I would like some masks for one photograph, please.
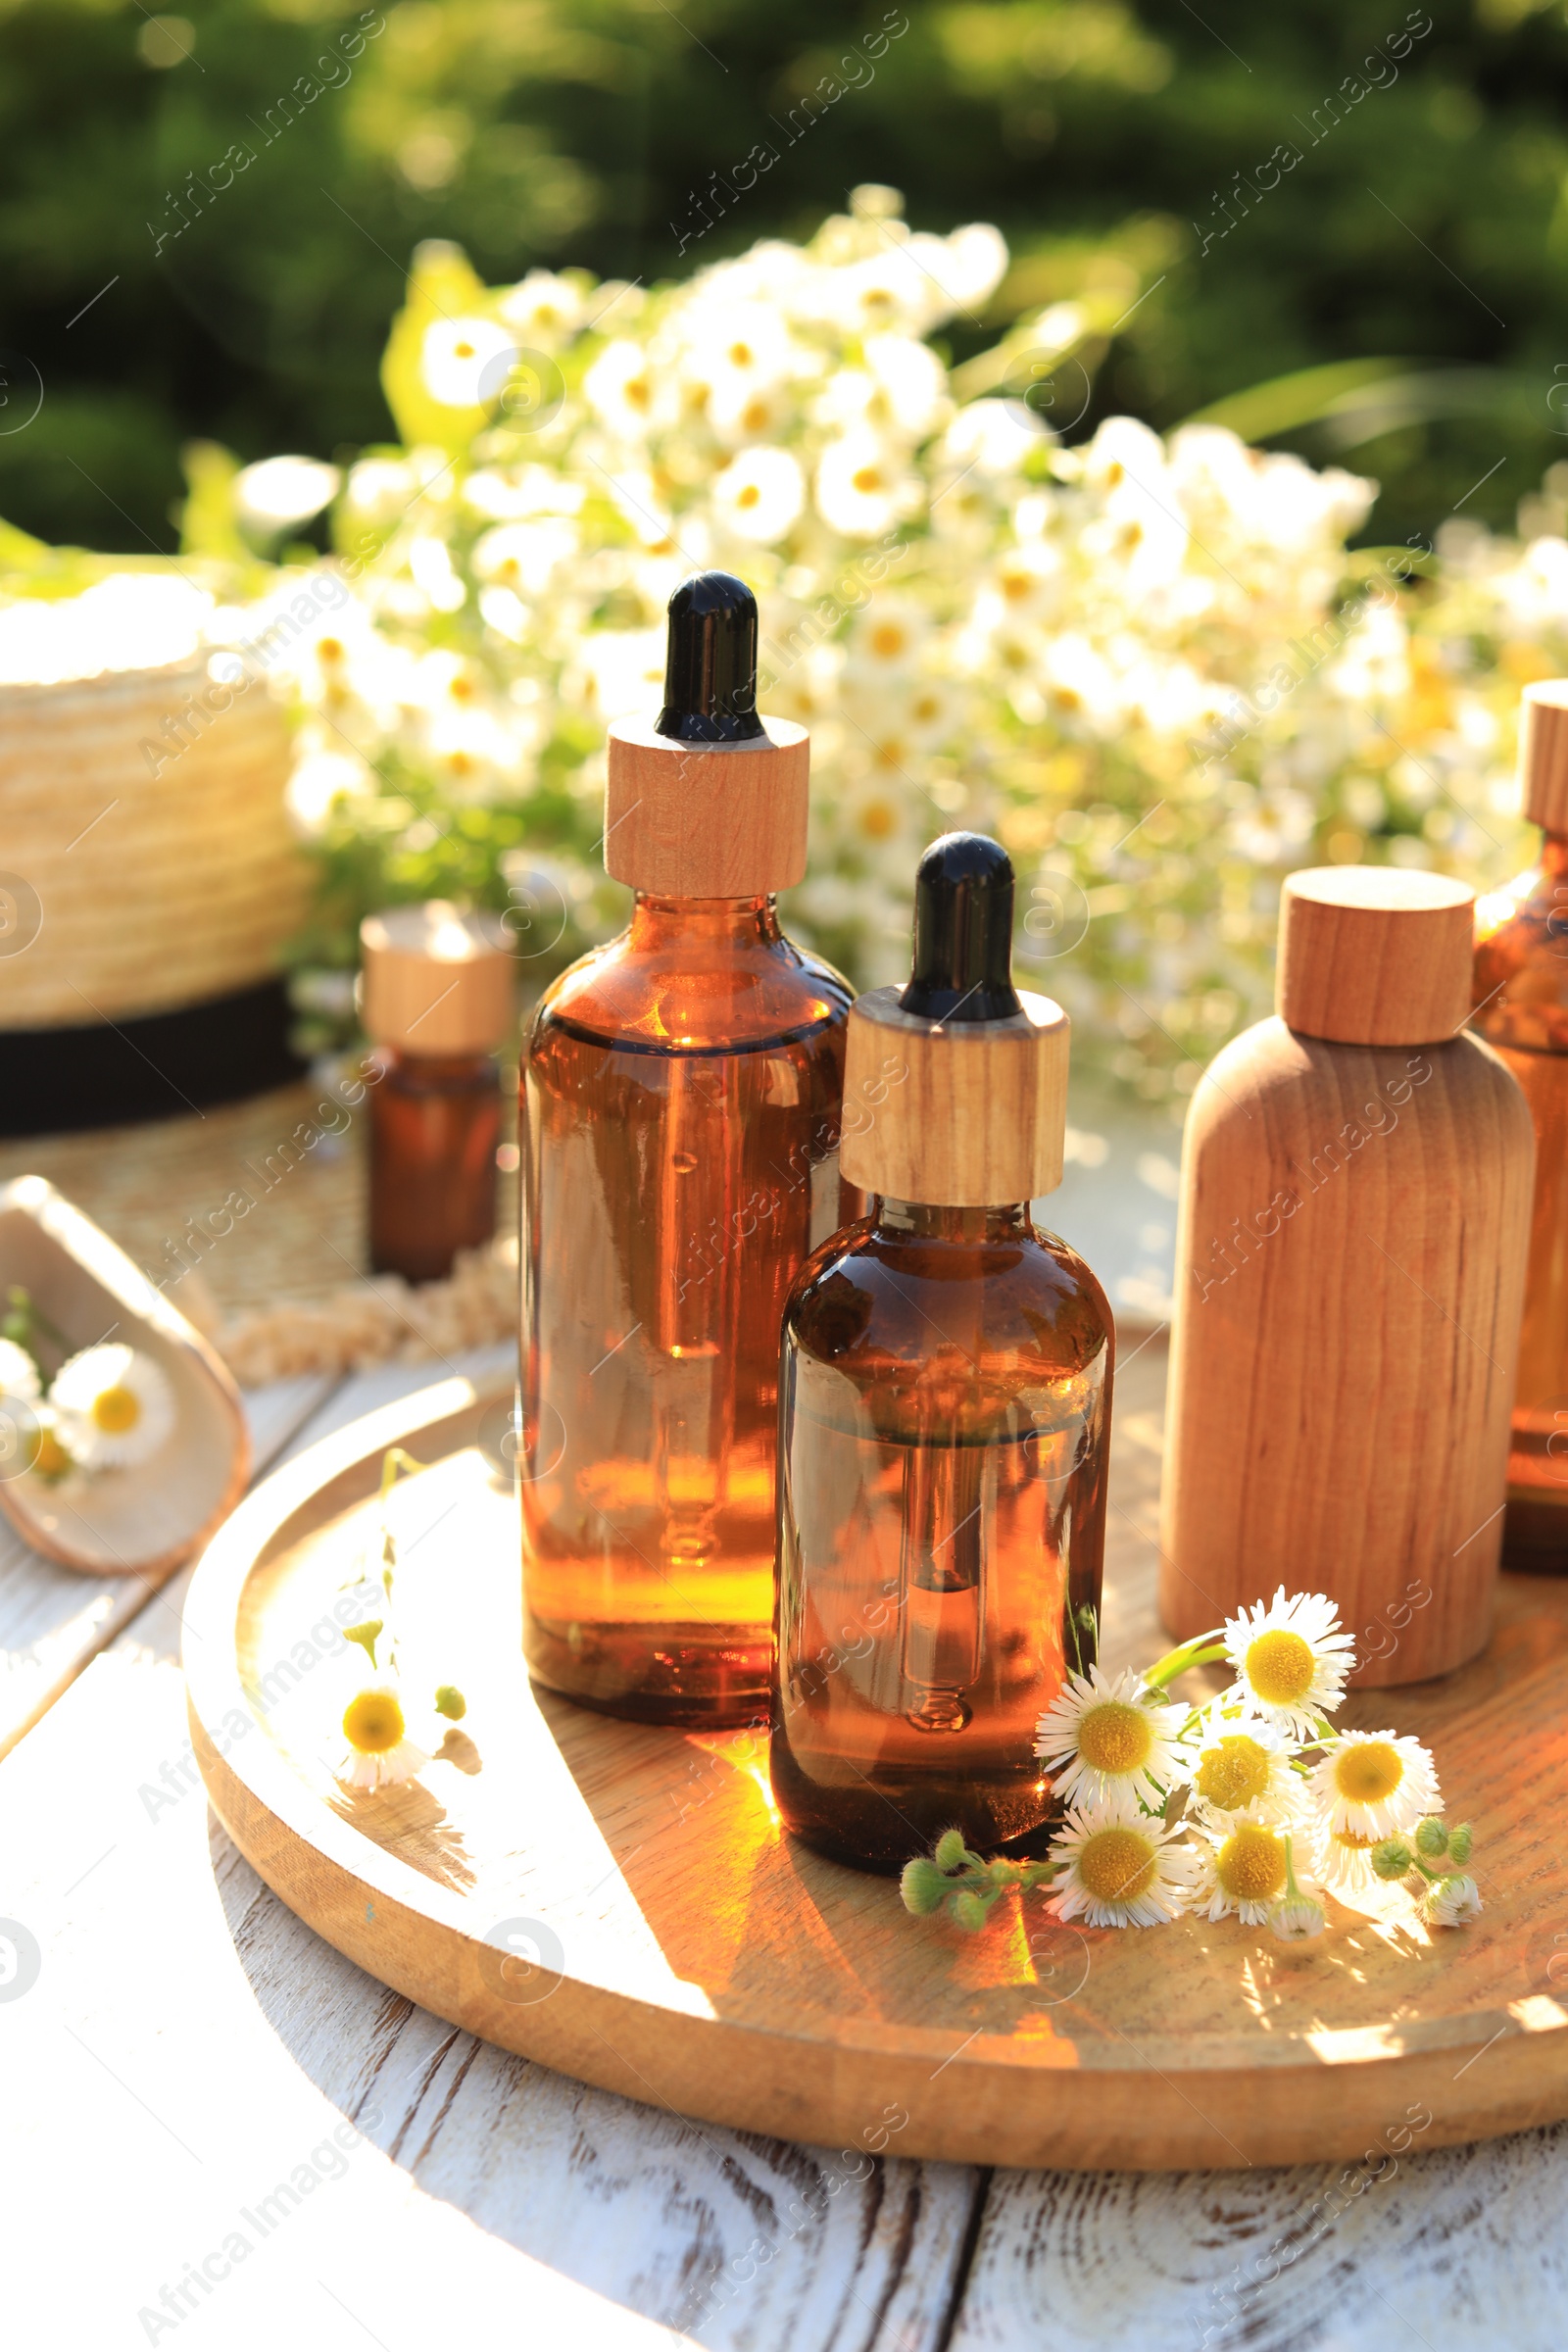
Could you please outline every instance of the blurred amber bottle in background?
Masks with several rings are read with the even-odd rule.
[[[1519,760],[1524,814],[1544,829],[1538,863],[1478,904],[1473,1026],[1501,1055],[1527,1095],[1538,1146],[1527,1289],[1512,1423],[1503,1557],[1507,1567],[1568,1571],[1568,679],[1528,686],[1521,710]]]
[[[496,1054],[514,1022],[514,967],[509,937],[497,919],[434,902],[369,915],[362,925],[361,1014],[380,1075],[369,1094],[369,1247],[372,1271],[397,1273],[416,1283],[450,1274],[457,1251],[486,1243],[494,1235],[501,1095]]]
[[[535,1680],[585,1704],[644,1721],[719,1725],[765,1714],[770,1671],[779,1321],[790,1281],[811,1248],[841,1221],[838,1148],[849,984],[781,934],[773,894],[805,873],[808,748],[803,728],[756,715],[757,606],[745,584],[720,572],[687,580],[671,599],[665,705],[656,723],[616,722],[609,742],[605,864],[636,893],[628,930],[566,972],[544,997],[525,1058],[521,1472],[525,1653]]]

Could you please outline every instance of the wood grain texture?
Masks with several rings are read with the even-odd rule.
[[[361,1016],[370,1039],[422,1057],[489,1054],[507,1040],[515,1023],[516,971],[512,939],[497,916],[484,912],[463,912],[445,902],[428,902],[366,916],[360,927],[362,953]]]
[[[150,1460],[88,1480],[70,1477],[55,1485],[29,1474],[0,1478],[0,1509],[31,1548],[69,1568],[99,1576],[122,1569],[157,1580],[194,1553],[237,1501],[251,1475],[249,1435],[235,1383],[213,1348],[96,1225],[40,1177],[26,1175],[0,1190],[0,1293],[19,1285],[76,1349],[109,1340],[133,1346],[153,1358],[171,1385],[176,1416],[172,1435]],[[12,1447],[25,1446],[28,1432],[13,1415],[8,1425]]]
[[[1452,1039],[1470,1016],[1473,892],[1447,876],[1395,867],[1335,866],[1300,870],[1288,876],[1282,890],[1276,992],[1276,1010],[1292,1028],[1314,1037],[1364,1045],[1417,1045]]]
[[[995,1207],[1054,1192],[1062,1179],[1070,1029],[1067,1013],[1046,997],[1020,992],[1023,1012],[1004,1021],[935,1023],[904,1011],[892,987],[862,994],[850,1008],[840,1166],[847,1180],[869,1193],[939,1205]]]
[[[771,894],[799,883],[806,870],[810,743],[804,726],[769,717],[765,742],[697,747],[658,735],[651,722],[617,720],[609,730],[605,845],[605,867],[613,878],[658,896],[700,900]]]
[[[1568,832],[1568,679],[1533,682],[1525,687],[1521,701],[1518,763],[1524,816],[1548,831]]]
[[[1159,1595],[1165,1625],[1186,1640],[1283,1585],[1331,1594],[1363,1653],[1362,1686],[1418,1681],[1474,1657],[1487,1641],[1498,1554],[1535,1154],[1527,1103],[1498,1057],[1472,1037],[1410,1050],[1338,1045],[1297,1035],[1276,1018],[1250,1029],[1219,1054],[1196,1091],[1184,1142]]]
[[[1555,1732],[1568,1641],[1568,1592],[1543,1580],[1512,1580],[1494,1647],[1467,1675],[1406,1697],[1399,1720],[1432,1743],[1444,1779],[1485,1844],[1491,1907],[1481,1927],[1459,1937],[1339,1911],[1323,1943],[1286,1950],[1260,1932],[1190,1919],[1150,1937],[1051,1929],[1035,1910],[980,1940],[906,1918],[894,1886],[802,1852],[776,1827],[759,1744],[742,1736],[687,1737],[608,1721],[528,1691],[518,1665],[514,1509],[466,1442],[482,1411],[455,1383],[345,1432],[260,1489],[202,1562],[186,1606],[192,1746],[221,1818],[264,1879],[339,1949],[410,1998],[494,2042],[628,2096],[765,2135],[850,2143],[891,2101],[906,2114],[903,2150],[947,2159],[1156,2170],[1353,2156],[1387,2116],[1424,2099],[1430,2145],[1519,2128],[1568,2111],[1568,2020],[1547,1974],[1558,1897],[1553,1822],[1568,1772]],[[417,1785],[350,1799],[327,1769],[344,1679],[291,1670],[375,1529],[364,1501],[394,1437],[436,1465],[400,1491],[404,1672],[415,1680],[457,1679],[470,1700],[465,1728]]]

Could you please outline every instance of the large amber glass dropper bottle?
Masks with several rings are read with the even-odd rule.
[[[983,836],[956,833],[932,845],[919,868],[911,981],[859,998],[851,1015],[843,1150],[846,1176],[879,1198],[874,1213],[833,1238],[800,1274],[786,1311],[781,1381],[777,1664],[771,1741],[772,1788],[787,1827],[816,1849],[859,1866],[894,1872],[949,1826],[981,1850],[1030,1845],[1052,1817],[1052,1787],[1034,1753],[1035,1723],[1072,1670],[1095,1661],[1114,1344],[1109,1306],[1094,1274],[1064,1243],[1034,1225],[1029,1202],[1062,1177],[1068,1017],[1048,999],[1015,993],[1009,975],[1013,881],[1005,852]]]
[[[757,604],[741,580],[711,571],[685,581],[670,602],[665,706],[655,724],[616,723],[609,744],[605,863],[636,892],[629,929],[564,974],[544,999],[525,1060],[522,1440],[525,1651],[535,1679],[592,1707],[652,1722],[720,1725],[765,1714],[769,1679],[779,1317],[791,1280],[811,1248],[841,1221],[838,1148],[849,985],[780,933],[773,895],[805,872],[808,746],[802,728],[756,714]]]
[[[1544,829],[1539,862],[1478,905],[1473,1026],[1500,1054],[1526,1094],[1538,1140],[1526,1295],[1513,1411],[1502,1558],[1506,1567],[1568,1571],[1568,679],[1528,686],[1521,712],[1519,759],[1525,815]]]

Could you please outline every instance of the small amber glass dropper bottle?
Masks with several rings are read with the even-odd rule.
[[[362,924],[361,1018],[373,1044],[377,1078],[369,1097],[369,1239],[371,1267],[418,1282],[447,1276],[459,1250],[483,1245],[495,1233],[500,1084],[495,1053],[514,1024],[514,963],[506,932],[494,917],[461,912],[443,901],[369,915]]]
[[[1525,815],[1544,829],[1539,861],[1509,885],[1478,903],[1473,1028],[1498,1052],[1526,1094],[1536,1131],[1537,1152],[1526,1295],[1513,1411],[1502,1556],[1506,1567],[1568,1572],[1568,679],[1526,687],[1521,713],[1519,760]]]
[[[1096,1277],[1065,1244],[1033,1224],[1030,1200],[1061,1182],[1069,1020],[1049,999],[1018,995],[1009,980],[1013,871],[999,844],[962,832],[934,843],[919,865],[911,981],[859,998],[851,1014],[842,1152],[846,1178],[881,1198],[873,1213],[828,1241],[798,1277],[786,1309],[782,1348],[776,1675],[771,1737],[772,1787],[786,1826],[812,1846],[843,1861],[891,1873],[952,1825],[980,1850],[1030,1849],[1053,1815],[1051,1786],[1033,1752],[1036,1723],[1072,1670],[1096,1658],[1113,1352],[1111,1312]]]
[[[656,724],[617,722],[609,741],[605,863],[636,892],[629,929],[566,972],[544,997],[525,1061],[522,1435],[525,1655],[535,1679],[588,1705],[650,1722],[717,1725],[765,1716],[769,1677],[779,1316],[790,1282],[812,1246],[842,1222],[837,1149],[849,986],[781,935],[773,896],[805,872],[808,749],[804,729],[756,714],[757,603],[738,578],[705,572],[678,587],[670,603],[665,705]]]

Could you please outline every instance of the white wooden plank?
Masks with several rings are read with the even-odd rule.
[[[1422,2155],[1420,2132],[1401,2108],[1391,2116],[1380,2146],[1355,2165],[1183,2175],[996,2174],[952,2341],[953,2352],[1027,2346],[1033,2352],[1466,2352],[1488,2343],[1515,2352],[1562,2352],[1568,2275],[1562,2172],[1568,2126]]]
[[[228,1845],[186,1768],[181,1685],[176,1671],[126,1651],[100,1658],[0,1770],[0,1821],[7,1823],[4,1908],[38,1942],[40,1973],[24,1996],[0,2001],[0,2061],[11,2144],[22,2156],[8,2199],[7,2317],[17,2342],[59,2340],[63,2291],[58,2237],[60,2181],[94,2219],[91,2259],[72,2267],[70,2339],[105,2352],[178,2336],[193,2317],[228,2352],[345,2346],[367,2336],[389,2352],[421,2352],[450,2340],[641,2348],[695,2341],[720,2352],[786,2343],[802,2352],[939,2352],[977,2188],[966,2171],[762,2143],[598,2093],[478,2043],[383,1989],[294,1921]],[[264,2232],[262,2203],[306,2166],[317,2182],[277,2201]],[[190,2273],[212,2257],[209,2285]]]
[[[100,1578],[72,1571],[33,1552],[7,1525],[0,1529],[0,1756],[5,1754],[72,1684],[87,1663],[153,1600],[156,1614],[177,1629],[177,1607],[147,1579],[135,1574]],[[318,1376],[279,1383],[244,1396],[258,1475],[269,1466],[290,1436],[327,1400],[338,1384],[335,1376]]]

